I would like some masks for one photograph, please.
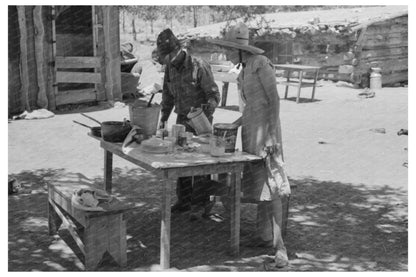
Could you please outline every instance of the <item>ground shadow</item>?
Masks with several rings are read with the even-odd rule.
[[[376,271],[407,270],[408,248],[408,224],[407,191],[386,186],[373,188],[363,185],[355,185],[336,182],[324,182],[308,178],[301,180],[292,180],[298,185],[293,193],[289,218],[287,244],[290,252],[291,266],[294,270],[300,270],[325,271],[329,270],[346,271]]]
[[[112,108],[112,105],[106,102],[99,103],[97,102],[89,102],[91,103],[70,104],[59,106],[54,112],[55,114],[60,115],[68,114],[81,113],[93,112],[106,110]]]
[[[291,180],[296,186],[292,194],[286,243],[289,252],[290,266],[281,270],[288,271],[400,271],[407,270],[407,192],[387,187],[371,189],[363,185],[354,185],[335,182],[324,182],[312,179]],[[87,179],[82,174],[66,172],[62,169],[46,169],[35,171],[27,171],[11,176],[19,180],[22,185],[22,191],[8,197],[9,215],[9,271],[79,271],[84,269],[81,256],[65,229],[60,231],[59,235],[49,236],[47,225],[47,183],[57,179],[71,177],[97,185],[102,185],[103,179]],[[207,220],[189,221],[188,215],[172,215],[171,250],[171,266],[179,270],[220,271],[260,271],[265,258],[272,258],[266,249],[242,247],[239,259],[229,255],[230,223],[228,217],[223,224]],[[160,225],[160,180],[140,168],[128,170],[114,168],[114,194],[120,198],[138,203],[139,208],[127,214],[127,231],[128,265],[124,270],[108,260],[104,260],[99,271],[143,271],[158,270],[155,265],[159,263]],[[242,208],[241,223],[241,239],[245,241],[255,230],[256,205],[244,204]]]

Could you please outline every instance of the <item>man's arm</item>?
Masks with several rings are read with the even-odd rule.
[[[213,113],[215,109],[218,105],[220,101],[220,95],[218,87],[214,79],[210,66],[207,62],[203,61],[202,61],[198,70],[198,77],[200,84],[201,87],[206,96],[207,101],[210,106],[210,110],[211,114]]]

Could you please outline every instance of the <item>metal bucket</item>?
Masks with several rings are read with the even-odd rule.
[[[142,101],[137,101],[133,104],[129,105],[129,112],[131,124],[139,126],[147,137],[151,137],[151,136],[156,134],[157,126],[159,121],[159,117],[161,106],[153,103],[151,107],[147,107],[147,103]]]

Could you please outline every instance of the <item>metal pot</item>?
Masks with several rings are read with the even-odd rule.
[[[121,121],[106,121],[101,123],[101,135],[103,139],[104,140],[110,142],[123,142],[126,137],[131,130],[132,128],[129,121],[119,122]]]

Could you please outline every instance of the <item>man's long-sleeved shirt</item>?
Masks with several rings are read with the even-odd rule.
[[[176,66],[170,63],[166,66],[164,79],[162,99],[162,114],[161,121],[167,121],[174,106],[175,106],[174,112],[180,115],[187,115],[192,107],[196,108],[201,107],[201,104],[207,104],[208,99],[214,99],[218,105],[220,100],[220,96],[217,84],[215,83],[210,66],[207,62],[199,58],[191,56],[185,51],[185,57],[182,63]]]

